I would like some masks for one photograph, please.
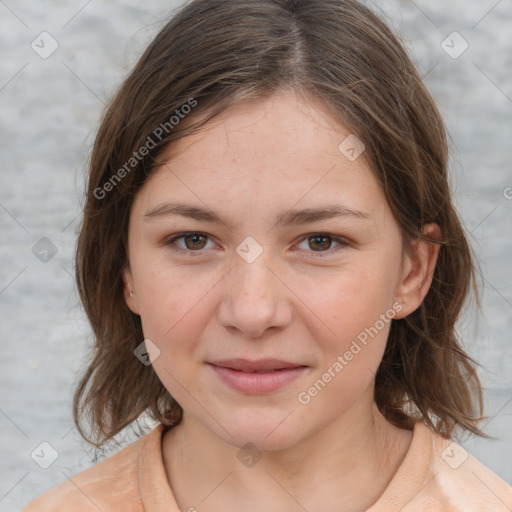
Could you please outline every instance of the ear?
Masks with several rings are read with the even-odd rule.
[[[400,281],[397,288],[396,295],[396,300],[402,305],[402,309],[395,316],[395,318],[403,318],[413,312],[418,308],[429,291],[437,261],[440,245],[435,241],[441,239],[441,230],[437,224],[432,223],[425,225],[422,232],[423,237],[412,241],[409,247],[405,250]]]
[[[124,285],[124,295],[126,303],[131,311],[136,314],[140,315],[137,296],[135,295],[133,282],[131,270],[127,263],[122,272]],[[132,292],[132,295],[129,293]]]

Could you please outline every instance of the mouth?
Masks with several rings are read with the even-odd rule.
[[[307,366],[299,363],[295,363],[276,359],[264,359],[252,361],[244,359],[231,359],[227,360],[222,360],[209,363],[211,365],[219,367],[247,373],[268,373],[283,370],[287,370],[291,368],[298,368]]]
[[[269,393],[282,388],[294,380],[305,372],[308,366],[290,362],[274,359],[264,359],[255,361],[251,361],[240,359],[232,359],[208,363],[222,382],[232,389],[246,394],[255,395]]]

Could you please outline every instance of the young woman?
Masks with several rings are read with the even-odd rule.
[[[159,423],[153,430],[114,455],[51,489],[25,507],[24,511],[260,511],[502,511],[512,510],[512,488],[452,440],[458,431],[480,432],[482,396],[474,361],[461,349],[454,327],[475,276],[470,250],[451,200],[447,177],[447,148],[441,116],[402,47],[386,25],[356,0],[195,0],[185,5],[155,38],[113,100],[99,129],[92,156],[86,205],[76,255],[78,288],[96,338],[94,357],[75,394],[75,419],[82,435],[99,447],[147,412]]]

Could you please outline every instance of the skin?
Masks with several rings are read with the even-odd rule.
[[[387,422],[374,405],[374,378],[384,351],[390,327],[389,321],[335,377],[305,405],[297,400],[298,393],[308,390],[350,347],[353,340],[395,304],[402,308],[393,318],[402,318],[418,308],[429,289],[439,246],[415,240],[406,252],[401,233],[375,177],[362,156],[351,162],[337,147],[351,133],[317,100],[285,91],[250,105],[233,107],[208,124],[208,128],[167,148],[161,164],[137,193],[131,211],[129,227],[129,264],[124,272],[126,302],[132,311],[141,316],[144,334],[160,352],[150,348],[153,367],[162,382],[184,410],[182,422],[163,436],[163,456],[168,480],[181,510],[219,511],[224,510],[322,511],[342,508],[347,512],[364,510],[376,502],[389,483],[409,448],[413,432],[397,428]],[[205,362],[234,357],[250,359],[276,358],[308,366],[307,370],[282,389],[263,395],[250,395],[228,388]],[[367,214],[365,218],[349,215],[292,226],[276,227],[276,216],[289,210],[319,207],[335,203]],[[173,215],[145,217],[145,213],[168,201],[178,201],[213,210],[227,222],[219,224]],[[264,252],[249,264],[235,249],[250,235]],[[262,456],[252,468],[241,463],[237,453],[250,441]],[[199,231],[209,238],[175,240],[174,246],[189,253],[177,253],[162,242],[184,231]],[[315,244],[314,232],[333,236]],[[437,225],[427,225],[424,232],[439,234]]]

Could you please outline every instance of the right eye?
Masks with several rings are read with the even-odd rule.
[[[172,236],[164,240],[163,245],[167,246],[172,251],[178,253],[192,255],[200,254],[204,252],[205,244],[205,240],[210,239],[207,234],[200,232],[184,232]],[[184,241],[184,247],[177,244],[176,241]]]

